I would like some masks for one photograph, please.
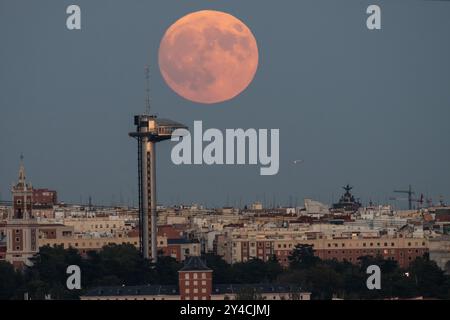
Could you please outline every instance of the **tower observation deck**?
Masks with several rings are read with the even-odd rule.
[[[139,226],[140,250],[144,258],[150,259],[155,263],[157,260],[157,213],[156,209],[157,205],[156,192],[156,143],[161,141],[170,140],[175,130],[180,129],[188,129],[185,125],[166,119],[160,119],[153,115],[142,115],[135,115],[134,122],[137,131],[129,133],[129,136],[135,138],[138,143],[138,170],[139,202]]]

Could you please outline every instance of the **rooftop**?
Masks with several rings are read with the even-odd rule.
[[[186,262],[184,266],[180,271],[182,272],[191,271],[210,271],[212,270],[208,268],[205,263],[200,257],[196,256],[191,256]]]
[[[104,287],[99,287],[89,290],[85,295],[86,297],[103,296],[129,296],[174,295],[179,295],[178,287],[174,285],[143,285],[141,286],[126,286]],[[234,294],[238,293],[245,288],[252,288],[261,294],[274,293],[294,293],[305,292],[300,287],[276,284],[224,284],[220,285],[213,285],[212,295],[227,294]]]

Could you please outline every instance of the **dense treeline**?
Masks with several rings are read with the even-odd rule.
[[[409,298],[420,296],[429,298],[450,299],[450,278],[431,261],[426,256],[415,261],[406,269],[401,269],[395,261],[384,260],[380,257],[361,257],[358,265],[334,260],[324,261],[316,257],[311,247],[299,244],[290,257],[290,267],[283,269],[275,258],[267,262],[256,260],[229,265],[220,257],[209,254],[205,256],[206,263],[214,272],[214,283],[219,284],[235,283],[240,284],[275,283],[297,286],[312,293],[314,299],[329,299],[334,296],[346,299],[382,299],[394,297]],[[171,257],[160,257],[157,264],[152,264],[141,258],[135,247],[131,245],[112,245],[103,248],[101,252],[89,252],[86,258],[82,258],[75,249],[43,247],[34,259],[34,265],[23,272],[16,272],[9,263],[0,262],[0,299],[23,299],[25,291],[31,299],[44,299],[47,294],[53,299],[78,299],[87,289],[98,286],[157,284],[169,284],[176,285],[178,281],[178,270],[183,266]],[[82,273],[82,290],[69,291],[66,287],[67,276],[66,271],[68,265],[79,265]],[[382,289],[371,291],[367,289],[366,282],[368,276],[365,271],[369,265],[378,265],[382,272]]]

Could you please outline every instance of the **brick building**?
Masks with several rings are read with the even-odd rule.
[[[303,244],[308,244],[313,246],[315,255],[323,260],[330,260],[335,259],[339,261],[347,260],[352,263],[358,263],[358,258],[362,256],[382,256],[383,258],[397,261],[400,267],[406,267],[418,257],[421,257],[428,252],[428,241],[423,238],[410,238],[398,237],[394,238],[388,237],[380,237],[376,238],[321,239],[302,241]],[[274,253],[283,266],[288,266],[290,262],[288,258],[297,243],[290,241],[276,241],[274,244]]]
[[[31,263],[30,259],[39,251],[38,242],[38,227],[37,220],[34,218],[32,210],[32,197],[33,193],[32,185],[26,181],[25,174],[25,170],[22,161],[19,171],[19,178],[17,184],[12,189],[13,207],[6,221],[6,239],[7,247],[5,255],[5,260],[11,263],[14,267],[19,269]]]
[[[158,236],[167,237],[167,239],[180,239],[184,237],[184,228],[182,228],[186,226],[178,225],[159,225],[157,231]]]
[[[179,272],[179,282],[180,300],[211,300],[212,286],[212,270],[207,267],[200,257],[194,256],[188,259],[185,265]]]
[[[158,251],[162,252],[163,256],[169,256],[175,259],[180,262],[185,261],[187,257],[192,256],[199,256],[201,252],[201,245],[196,241],[192,241],[186,238],[185,231],[186,225],[160,225],[157,232],[158,240]]]
[[[273,236],[265,238],[259,235],[254,238],[247,238],[242,236],[234,237],[227,237],[219,234],[216,238],[216,253],[224,258],[224,260],[231,264],[248,261],[252,259],[258,259],[266,261],[275,256],[283,267],[289,266],[289,257],[297,244],[302,244],[311,245],[314,249],[315,255],[324,260],[330,260],[335,259],[339,261],[347,260],[352,263],[358,263],[358,258],[362,256],[375,256],[380,255],[386,259],[391,259],[397,261],[401,267],[407,267],[412,261],[428,252],[428,240],[424,238],[407,237],[400,234],[395,237],[386,236],[370,237],[353,236],[342,238],[336,237],[332,238],[326,237],[320,234],[310,234],[306,233],[304,237],[297,238],[285,235],[281,237],[277,238]]]
[[[37,208],[52,207],[57,204],[57,192],[53,190],[45,189],[33,189],[33,206]]]

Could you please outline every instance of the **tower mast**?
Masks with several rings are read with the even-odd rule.
[[[172,133],[178,129],[187,129],[187,127],[179,123],[166,119],[159,119],[154,115],[150,115],[150,85],[149,66],[145,67],[146,88],[145,113],[134,117],[135,131],[128,134],[137,140],[138,144],[138,175],[139,197],[139,229],[140,248],[142,255],[145,259],[150,259],[155,263],[157,260],[157,215],[156,182],[156,143],[172,139]]]
[[[151,108],[150,99],[150,69],[148,65],[146,65],[145,68],[146,89],[145,108],[145,113],[146,115],[150,115]]]

